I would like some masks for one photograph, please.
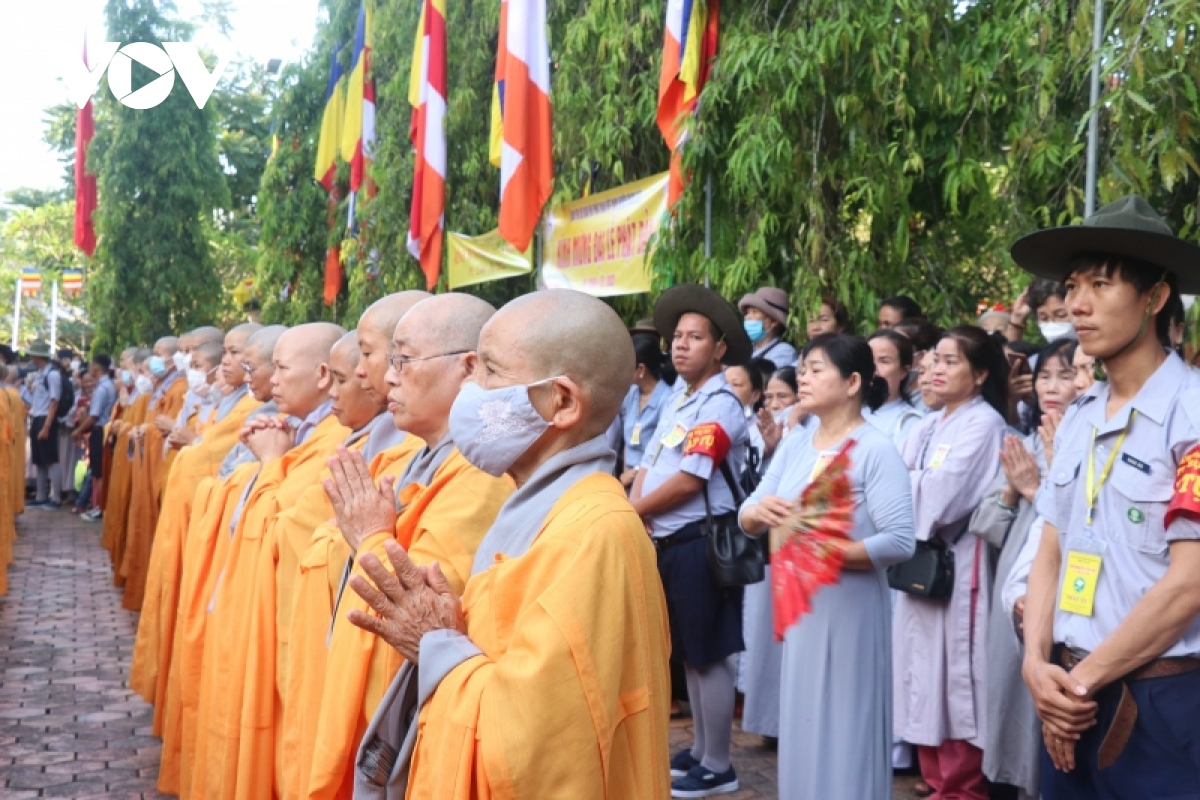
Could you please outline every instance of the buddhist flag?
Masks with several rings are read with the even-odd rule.
[[[719,0],[668,0],[662,68],[659,86],[658,126],[671,152],[670,173],[671,177],[668,205],[672,208],[682,194],[684,182],[680,161],[681,149],[685,139],[684,125],[688,116],[694,111],[698,97],[708,77],[713,59],[716,55],[719,35]]]
[[[21,277],[21,292],[22,296],[34,296],[38,294],[41,288],[41,275],[37,268],[33,267],[23,267]]]
[[[94,254],[96,246],[96,238],[93,220],[93,214],[97,206],[97,183],[95,175],[87,173],[87,152],[94,133],[93,103],[90,97],[83,108],[77,111],[75,174],[75,214],[74,243],[90,257]],[[82,55],[85,68],[87,65],[86,37]]]
[[[504,50],[504,45],[507,40],[507,26],[508,0],[501,0],[497,52],[491,111],[489,145],[489,160],[492,165],[499,169],[501,165],[503,134],[504,59],[500,57]]]
[[[441,265],[446,163],[445,118],[446,102],[446,47],[445,0],[423,0],[422,12],[417,32],[410,78],[409,101],[413,107],[411,137],[415,151],[413,189],[408,246],[410,253],[420,261],[428,291],[437,285]]]
[[[348,228],[352,233],[355,227],[355,214],[357,194],[366,180],[366,170],[374,151],[376,98],[374,76],[371,66],[373,46],[373,31],[372,14],[368,3],[364,0],[358,18],[353,50],[353,62],[348,84],[344,123],[341,138],[341,155],[351,166],[351,174]]]
[[[62,273],[62,287],[65,294],[69,296],[75,296],[81,293],[83,286],[83,275],[81,270],[64,270]]]
[[[333,48],[329,78],[317,150],[317,161],[315,167],[314,178],[324,186],[328,192],[333,192],[336,173],[336,158],[340,148],[342,127],[345,115],[345,74],[339,62],[338,57],[342,47],[340,43]]]
[[[501,179],[499,230],[502,236],[522,252],[528,249],[543,208],[551,193],[553,176],[552,152],[549,48],[546,26],[546,0],[503,0],[501,23],[503,32],[498,45],[496,94],[501,116],[502,140],[500,145]]]

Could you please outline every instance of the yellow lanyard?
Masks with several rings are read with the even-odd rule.
[[[1094,518],[1094,511],[1100,490],[1109,477],[1118,454],[1132,425],[1137,413],[1135,409],[1131,414],[1128,422],[1121,432],[1109,456],[1097,482],[1095,474],[1095,452],[1097,428],[1093,426],[1086,481],[1086,488],[1087,510],[1086,525],[1092,525]]]

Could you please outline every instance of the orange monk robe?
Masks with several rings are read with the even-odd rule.
[[[203,762],[197,760],[198,725],[202,669],[209,618],[209,607],[232,544],[231,525],[243,493],[259,471],[258,461],[238,466],[226,479],[202,478],[193,498],[194,508],[185,538],[171,657],[168,669],[162,731],[163,744],[158,784],[160,792],[189,797],[193,772],[198,767],[203,768]]]
[[[15,514],[12,507],[12,494],[8,485],[12,479],[6,466],[3,483],[0,487],[0,596],[8,593],[7,568],[12,560],[12,547],[16,537],[15,522]],[[15,448],[16,438],[14,426],[15,416],[11,407],[11,395],[3,390],[0,394],[0,463],[8,465],[11,461],[11,452]]]
[[[307,787],[308,769],[312,762],[321,697],[324,684],[330,627],[335,603],[350,550],[334,520],[330,519],[317,527],[310,537],[300,560],[291,620],[287,635],[287,656],[280,663],[282,695],[284,702],[282,729],[279,736],[282,759],[280,794],[286,800],[303,795]],[[408,435],[401,444],[381,452],[369,466],[376,482],[385,475],[398,477],[424,442]]]
[[[196,771],[192,797],[219,800],[271,798],[276,784],[274,735],[277,701],[275,662],[277,654],[274,569],[263,570],[264,550],[271,550],[267,524],[282,509],[290,507],[321,473],[335,448],[352,433],[330,414],[315,427],[305,442],[295,447],[283,457],[264,465],[244,506],[215,597],[206,641],[201,686],[200,751],[203,755],[203,770]]]
[[[156,704],[157,698],[164,697],[173,641],[184,545],[197,487],[203,479],[215,477],[224,458],[238,442],[238,435],[247,417],[260,403],[247,392],[222,419],[207,429],[202,438],[178,451],[179,457],[169,472],[150,557],[145,595],[131,665],[130,686],[148,702]],[[157,702],[153,724],[153,735],[160,735],[165,704]]]
[[[137,445],[129,439],[132,429],[145,422],[151,395],[142,394],[132,402],[122,415],[121,422],[127,424],[125,431],[117,437],[112,456],[113,468],[107,489],[107,503],[103,520],[102,540],[109,549],[114,571],[114,585],[123,587],[125,580],[122,568],[126,543],[127,526],[133,486],[134,454]]]
[[[352,608],[370,613],[368,605],[348,587],[341,596],[328,656],[308,793],[309,798],[351,798],[354,763],[363,734],[403,661],[400,655],[381,639],[350,624],[346,618]],[[379,532],[365,539],[359,552],[371,552],[389,564],[383,543],[393,537],[419,566],[438,562],[452,587],[461,593],[469,578],[478,545],[515,487],[509,477],[494,478],[471,466],[455,447],[427,486],[413,483],[401,489],[400,495],[404,508],[393,532]]]
[[[145,431],[141,442],[136,446],[129,514],[126,529],[126,545],[120,571],[126,580],[122,606],[127,610],[139,611],[142,607],[152,546],[158,519],[165,474],[164,436],[154,424],[154,420],[160,415],[176,418],[183,407],[188,384],[176,372],[176,377],[167,385],[161,396],[151,402],[147,409]]]
[[[11,492],[11,509],[13,514],[20,514],[24,512],[25,482],[26,410],[18,389],[10,386],[4,390],[8,398],[14,433],[14,437],[9,464],[11,468],[8,472],[10,480],[7,490]]]
[[[446,675],[422,708],[406,797],[410,800],[561,797],[576,800],[655,800],[668,797],[669,636],[666,610],[653,547],[619,483],[609,475],[592,474],[577,482],[555,503],[528,552],[514,558],[497,557],[494,566],[470,579],[463,598],[468,637],[484,653],[458,665]]]

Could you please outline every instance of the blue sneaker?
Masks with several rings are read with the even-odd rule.
[[[681,778],[687,775],[690,770],[699,765],[700,762],[692,756],[690,748],[685,748],[674,755],[670,761],[670,772],[672,778]]]
[[[738,779],[732,766],[723,773],[717,774],[705,768],[701,765],[697,765],[689,771],[687,775],[672,782],[671,794],[672,798],[704,798],[721,794],[733,793],[739,790],[739,784]]]

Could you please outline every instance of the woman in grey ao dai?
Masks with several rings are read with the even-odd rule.
[[[887,800],[892,797],[891,603],[885,573],[886,567],[910,557],[915,547],[910,489],[905,469],[890,438],[863,421],[862,407],[880,404],[887,391],[876,378],[870,348],[862,338],[832,333],[815,339],[805,359],[805,374],[800,383],[800,403],[821,422],[813,431],[796,430],[782,442],[759,488],[743,505],[739,518],[746,531],[757,536],[781,522],[791,504],[848,439],[853,439],[850,475],[856,509],[854,530],[844,548],[846,563],[838,582],[817,592],[811,611],[785,632],[781,684],[781,719],[779,739],[779,796],[791,800]]]

